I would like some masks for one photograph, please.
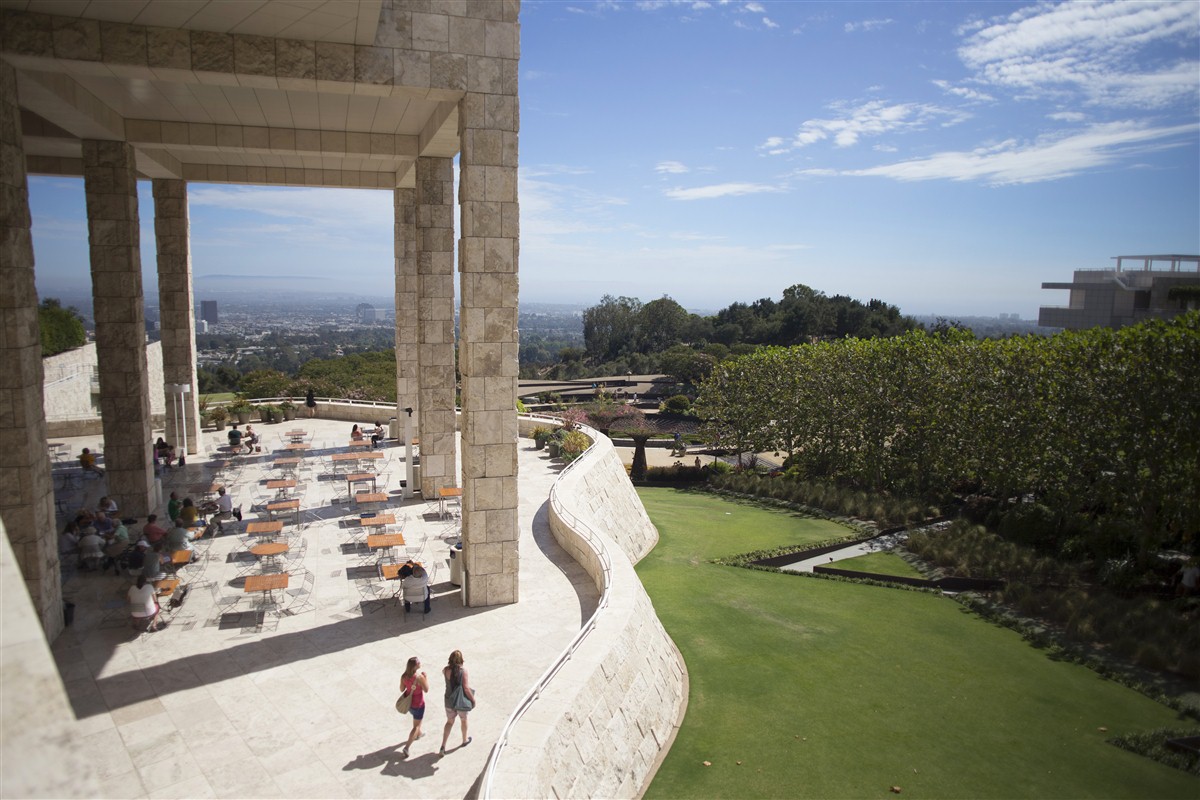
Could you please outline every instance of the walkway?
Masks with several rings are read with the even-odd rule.
[[[479,610],[461,607],[458,592],[448,583],[447,557],[455,523],[438,518],[436,502],[400,501],[397,482],[404,470],[399,448],[387,447],[389,506],[405,516],[405,539],[434,570],[434,610],[427,618],[392,603],[364,599],[363,559],[346,546],[349,534],[339,520],[345,510],[330,501],[346,494],[346,482],[311,476],[303,504],[307,526],[294,542],[307,541],[307,552],[296,570],[315,576],[311,612],[267,618],[260,630],[257,615],[219,616],[211,592],[237,595],[241,542],[232,534],[215,539],[207,558],[190,570],[191,593],[166,630],[134,638],[121,601],[128,579],[79,572],[69,579],[63,593],[77,605],[75,620],[52,646],[79,722],[75,745],[94,755],[104,777],[104,797],[320,797],[458,798],[469,792],[507,715],[590,615],[598,598],[590,580],[549,535],[544,505],[558,466],[524,439],[520,448],[521,603]],[[471,716],[472,746],[437,757],[442,725],[440,669],[452,649],[462,649],[480,704]],[[434,686],[424,734],[407,760],[397,755],[412,723],[392,709],[404,663],[411,654],[420,656]],[[260,425],[265,454],[248,459],[233,483],[236,500],[246,507],[268,473],[280,433],[294,425]],[[316,452],[344,451],[350,423],[303,419],[295,424],[311,432]],[[207,473],[206,458],[192,458],[186,470],[166,474],[171,485],[190,486]],[[104,491],[103,480],[83,484],[90,503]],[[205,444],[222,443],[225,433],[205,432]],[[73,453],[97,442],[67,439]]]

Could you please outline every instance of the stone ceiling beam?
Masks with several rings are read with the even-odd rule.
[[[274,127],[164,121],[139,119],[127,119],[124,125],[124,138],[137,147],[156,146],[214,152],[239,152],[282,155],[313,155],[394,161],[398,157],[415,159],[419,153],[417,136],[392,134],[352,132]]]
[[[42,118],[52,121],[53,125],[80,139],[119,141],[124,139],[124,121],[120,114],[106,104],[68,75],[60,73],[17,70],[18,96],[22,106]]]

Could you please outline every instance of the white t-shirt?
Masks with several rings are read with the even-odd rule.
[[[153,616],[156,612],[158,606],[156,598],[158,593],[152,583],[147,582],[140,590],[135,584],[129,590],[128,595],[132,616],[140,618]]]
[[[219,495],[216,501],[216,505],[219,512],[224,514],[232,512],[233,506],[232,497],[228,494],[223,495]]]

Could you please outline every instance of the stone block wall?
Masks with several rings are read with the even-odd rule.
[[[47,423],[47,436],[52,437],[98,435],[104,433],[98,410],[91,403],[91,374],[97,364],[96,345],[91,342],[84,346],[43,360],[45,376],[44,395],[44,412]],[[166,404],[163,392],[158,388],[164,384],[161,342],[153,342],[146,346],[147,365],[151,390],[150,402],[152,427],[156,430],[164,428]]]
[[[556,538],[607,593],[607,604],[595,616],[595,626],[523,717],[514,725],[486,797],[640,797],[673,739],[686,706],[687,682],[685,663],[659,621],[628,554],[647,551],[658,537],[607,438],[593,433],[598,443],[554,485],[549,522]],[[619,540],[608,534],[623,529],[637,532]]]

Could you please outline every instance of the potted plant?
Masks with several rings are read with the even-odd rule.
[[[245,424],[250,422],[254,407],[249,402],[244,395],[239,395],[228,407],[229,414],[236,418],[239,424]]]
[[[207,416],[210,422],[215,425],[216,430],[220,431],[225,429],[229,414],[225,407],[221,406],[217,406],[207,412]]]
[[[283,419],[287,421],[293,421],[296,417],[296,407],[290,400],[286,400],[278,406],[283,415]]]
[[[535,449],[539,450],[545,448],[547,442],[553,434],[552,429],[545,427],[536,427],[531,434],[535,442]]]

